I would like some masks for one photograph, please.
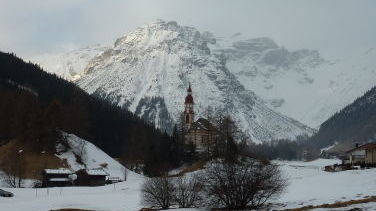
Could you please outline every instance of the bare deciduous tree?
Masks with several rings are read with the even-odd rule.
[[[229,209],[243,209],[247,208],[252,209],[257,209],[263,207],[269,200],[278,195],[284,190],[286,183],[285,179],[283,178],[279,169],[276,165],[263,163],[256,161],[250,160],[231,164],[224,162],[218,162],[211,165],[207,170],[204,176],[205,184],[206,182],[205,190],[207,197],[212,196],[208,199],[214,204],[224,206]]]
[[[174,182],[175,186],[174,198],[174,202],[181,208],[197,207],[201,205],[202,197],[200,193],[202,189],[202,185],[199,181],[197,175],[193,175],[191,176],[185,176],[177,177]]]
[[[147,206],[159,208],[163,209],[167,209],[171,206],[172,200],[173,202],[174,186],[172,180],[172,178],[165,176],[161,176],[163,177],[155,177],[146,179],[145,183],[143,184],[142,191],[142,203]]]
[[[23,152],[21,151],[17,152],[19,153],[12,153],[8,155],[7,155],[4,167],[5,172],[2,179],[5,184],[12,188],[20,187],[22,186],[23,178],[25,174],[25,163],[21,153]]]

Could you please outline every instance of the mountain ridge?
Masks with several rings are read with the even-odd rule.
[[[305,134],[311,135],[314,131],[300,123],[273,111],[264,105],[264,102],[251,91],[245,89],[231,72],[225,66],[226,60],[213,54],[207,44],[215,44],[216,41],[212,34],[206,32],[202,33],[192,27],[181,26],[174,22],[157,21],[157,22],[141,27],[116,40],[114,46],[93,58],[75,82],[88,93],[100,96],[118,105],[127,107],[131,111],[153,123],[160,128],[172,129],[174,124],[179,120],[180,114],[183,110],[183,102],[189,82],[192,82],[193,94],[197,103],[195,108],[198,117],[203,115],[209,106],[213,107],[217,112],[230,115],[239,122],[241,128],[256,142],[267,141],[283,138],[293,139],[297,136]],[[151,99],[155,99],[155,104],[153,104]]]

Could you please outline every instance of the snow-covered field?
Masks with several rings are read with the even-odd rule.
[[[289,185],[286,192],[276,201],[275,209],[280,209],[307,206],[308,205],[318,205],[326,203],[333,203],[337,201],[346,201],[354,199],[362,199],[363,197],[376,195],[376,169],[346,171],[342,172],[332,173],[322,171],[322,167],[339,162],[339,160],[330,160],[320,159],[312,162],[286,161],[276,161],[281,167],[286,176],[289,178]],[[113,185],[109,185],[102,187],[67,187],[63,188],[35,189],[28,188],[20,189],[15,189],[3,188],[14,193],[16,197],[10,198],[0,198],[0,211],[47,211],[52,209],[65,208],[77,208],[97,210],[120,211],[128,211],[139,210],[142,206],[140,203],[140,187],[145,179],[140,175],[130,172],[127,181]],[[368,203],[359,205],[352,205],[351,208],[359,207],[365,210],[376,210],[376,203]],[[349,210],[350,208],[330,209],[331,210]],[[318,210],[326,210],[324,209],[315,209]]]
[[[0,211],[45,211],[62,208],[78,208],[94,210],[138,210],[141,206],[139,202],[140,185],[144,179],[140,176],[132,173],[128,175],[128,179],[126,182],[118,183],[114,185],[109,185],[101,187],[74,187],[33,189],[29,188],[19,189],[14,189],[4,188],[5,190],[13,192],[16,195],[12,198],[0,198]]]
[[[326,203],[333,203],[337,201],[346,201],[354,199],[361,199],[367,196],[376,196],[376,169],[358,170],[333,173],[323,171],[323,166],[340,163],[340,160],[330,159],[319,159],[311,162],[291,161],[275,161],[281,168],[289,183],[287,190],[281,197],[273,202],[275,204],[274,209],[279,209],[301,207],[309,205],[318,205]],[[127,170],[127,181],[111,185],[99,187],[75,187],[53,188],[42,188],[38,189],[26,188],[17,189],[11,188],[1,188],[16,194],[11,198],[0,198],[0,211],[48,211],[53,209],[66,208],[77,208],[94,210],[123,211],[133,211],[138,210],[143,207],[140,201],[140,190],[144,181],[144,177]],[[105,170],[113,177],[119,177],[123,180],[125,168],[119,163],[91,143],[73,135],[64,133],[72,149],[58,155],[57,156],[62,159],[66,159],[68,164],[72,170],[77,170],[86,167],[76,163],[74,154],[79,154],[82,149],[83,160],[87,168],[97,168],[104,164],[107,164]],[[363,206],[365,210],[370,206],[369,210],[376,209],[376,202],[362,205],[353,205],[352,207]],[[0,183],[0,187],[5,185]]]
[[[347,201],[355,199],[362,199],[363,197],[376,195],[376,169],[358,170],[347,171],[332,173],[321,170],[324,166],[341,162],[338,160],[320,159],[312,162],[298,162],[278,161],[283,171],[289,179],[289,185],[286,192],[276,202],[284,204],[286,208],[301,207],[309,205],[318,205],[328,203],[333,203],[337,201]]]

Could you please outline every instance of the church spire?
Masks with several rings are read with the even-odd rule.
[[[189,88],[187,90],[188,94],[192,94],[191,83],[189,81]]]
[[[189,82],[189,88],[187,90],[187,95],[185,99],[185,105],[190,104],[192,104],[193,106],[194,102],[193,100],[192,93],[191,85]],[[193,107],[192,108],[193,110]]]
[[[189,86],[187,90],[187,95],[185,99],[185,103],[184,118],[185,126],[186,130],[190,130],[189,129],[194,121],[194,109],[193,111],[194,106],[194,102],[192,94],[191,84],[189,82]]]

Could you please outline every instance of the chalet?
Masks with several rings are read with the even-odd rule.
[[[200,118],[196,121],[194,121],[195,112],[194,111],[194,103],[191,86],[190,85],[187,91],[187,95],[185,99],[185,109],[183,113],[184,118],[185,136],[186,144],[195,144],[197,151],[212,151],[209,147],[216,143],[219,139],[220,133],[212,124],[208,119]]]
[[[347,158],[346,162],[344,163],[355,164],[376,164],[376,143],[369,143],[357,147],[353,149],[346,152]]]
[[[42,178],[43,176],[42,182],[42,186],[45,187],[57,187],[70,186],[73,184],[73,180],[71,176],[73,173],[71,170],[63,168],[59,168],[61,169],[44,169],[42,172]]]
[[[81,186],[102,186],[106,184],[106,179],[108,175],[103,169],[81,169],[76,172],[77,177],[76,184],[76,185]]]

